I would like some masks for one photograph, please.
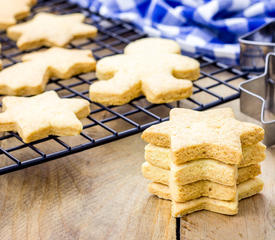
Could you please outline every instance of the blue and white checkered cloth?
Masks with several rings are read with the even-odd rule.
[[[258,27],[274,19],[275,17],[275,0],[69,0],[72,2],[80,4],[82,6],[98,12],[104,16],[119,19],[133,23],[139,28],[150,35],[175,39],[181,46],[183,51],[187,53],[198,53],[229,64],[234,64],[238,63],[239,57],[239,50],[238,37],[243,34],[253,30]]]

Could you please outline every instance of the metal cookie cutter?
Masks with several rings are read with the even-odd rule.
[[[239,38],[240,48],[240,61],[241,69],[244,71],[256,72],[261,73],[259,72],[264,72],[265,62],[265,58],[267,53],[275,51],[275,21],[271,21],[273,22],[268,23],[257,29],[244,35]]]
[[[241,93],[240,98],[240,108],[242,112],[260,121],[261,121],[262,125],[265,130],[265,136],[264,143],[268,146],[275,144],[275,53],[269,53],[266,57],[265,72],[261,75],[240,84],[240,89]]]

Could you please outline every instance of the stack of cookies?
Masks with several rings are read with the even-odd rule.
[[[145,148],[145,158],[146,162],[142,165],[142,174],[153,182],[148,185],[149,192],[156,195],[161,198],[172,200],[172,216],[179,217],[189,213],[203,209],[224,214],[232,215],[238,213],[238,200],[251,196],[261,191],[263,187],[263,182],[259,179],[255,177],[261,173],[259,162],[263,161],[265,157],[265,146],[260,142],[264,136],[264,130],[260,127],[254,124],[237,121],[234,117],[233,111],[228,108],[219,109],[200,112],[180,108],[171,110],[170,115],[170,121],[155,125],[149,128],[143,132],[142,137],[145,141],[149,143]]]

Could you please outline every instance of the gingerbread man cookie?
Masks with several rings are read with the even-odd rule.
[[[99,80],[90,86],[90,96],[91,100],[100,103],[110,105],[122,105],[143,94],[144,94],[149,102],[158,103],[170,102],[189,97],[192,93],[192,80],[196,80],[199,76],[199,64],[195,59],[180,55],[180,46],[174,41],[165,39],[153,38],[145,38],[129,44],[125,49],[124,54],[117,55],[103,58],[97,64],[96,69],[96,73]]]
[[[13,65],[5,69],[0,72],[0,94],[7,95],[18,95],[16,96],[34,95],[43,92],[48,81],[52,77],[65,79],[77,74],[82,73],[89,72],[95,69],[95,61],[90,50],[65,49],[63,48],[54,47],[44,51],[31,53],[23,56],[22,60],[23,62]]]

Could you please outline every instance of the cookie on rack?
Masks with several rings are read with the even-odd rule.
[[[199,62],[189,57],[180,55],[180,47],[175,41],[166,39],[156,38],[141,39],[129,44],[125,49],[124,54],[119,54],[114,56],[106,57],[98,61],[96,68],[96,74],[99,80],[91,85],[90,90],[90,96],[91,100],[97,102],[108,105],[122,105],[143,94],[144,94],[148,101],[152,103],[163,103],[175,101],[189,97],[192,93],[192,80],[196,80],[199,76]]]
[[[16,24],[17,21],[26,17],[30,14],[30,10],[32,6],[36,4],[37,0],[0,0],[0,30],[4,30],[13,25]]]
[[[43,92],[48,81],[52,77],[65,79],[77,74],[89,72],[95,69],[96,62],[90,50],[67,49],[55,47],[50,48],[50,49],[38,52],[27,54],[22,57],[22,62],[16,64],[4,69],[0,73],[0,94],[7,95],[15,95],[19,96],[34,95]]]
[[[19,24],[12,26],[7,29],[7,33],[8,37],[16,41],[19,49],[23,50],[30,49],[42,46],[52,46],[63,47],[65,46],[74,39],[79,38],[86,38],[95,37],[97,33],[97,28],[88,24],[84,24],[85,16],[80,13],[76,13],[64,15],[58,15],[42,12],[44,13],[39,13],[32,19],[24,23]]]
[[[82,124],[79,119],[85,118],[90,112],[89,102],[83,99],[62,99],[53,91],[49,91],[39,95],[31,97],[16,97],[10,96],[4,97],[2,101],[3,107],[3,111],[0,115],[0,131],[14,131],[18,132],[23,141],[27,143],[47,137],[48,135],[69,136],[79,135],[82,130]]]

